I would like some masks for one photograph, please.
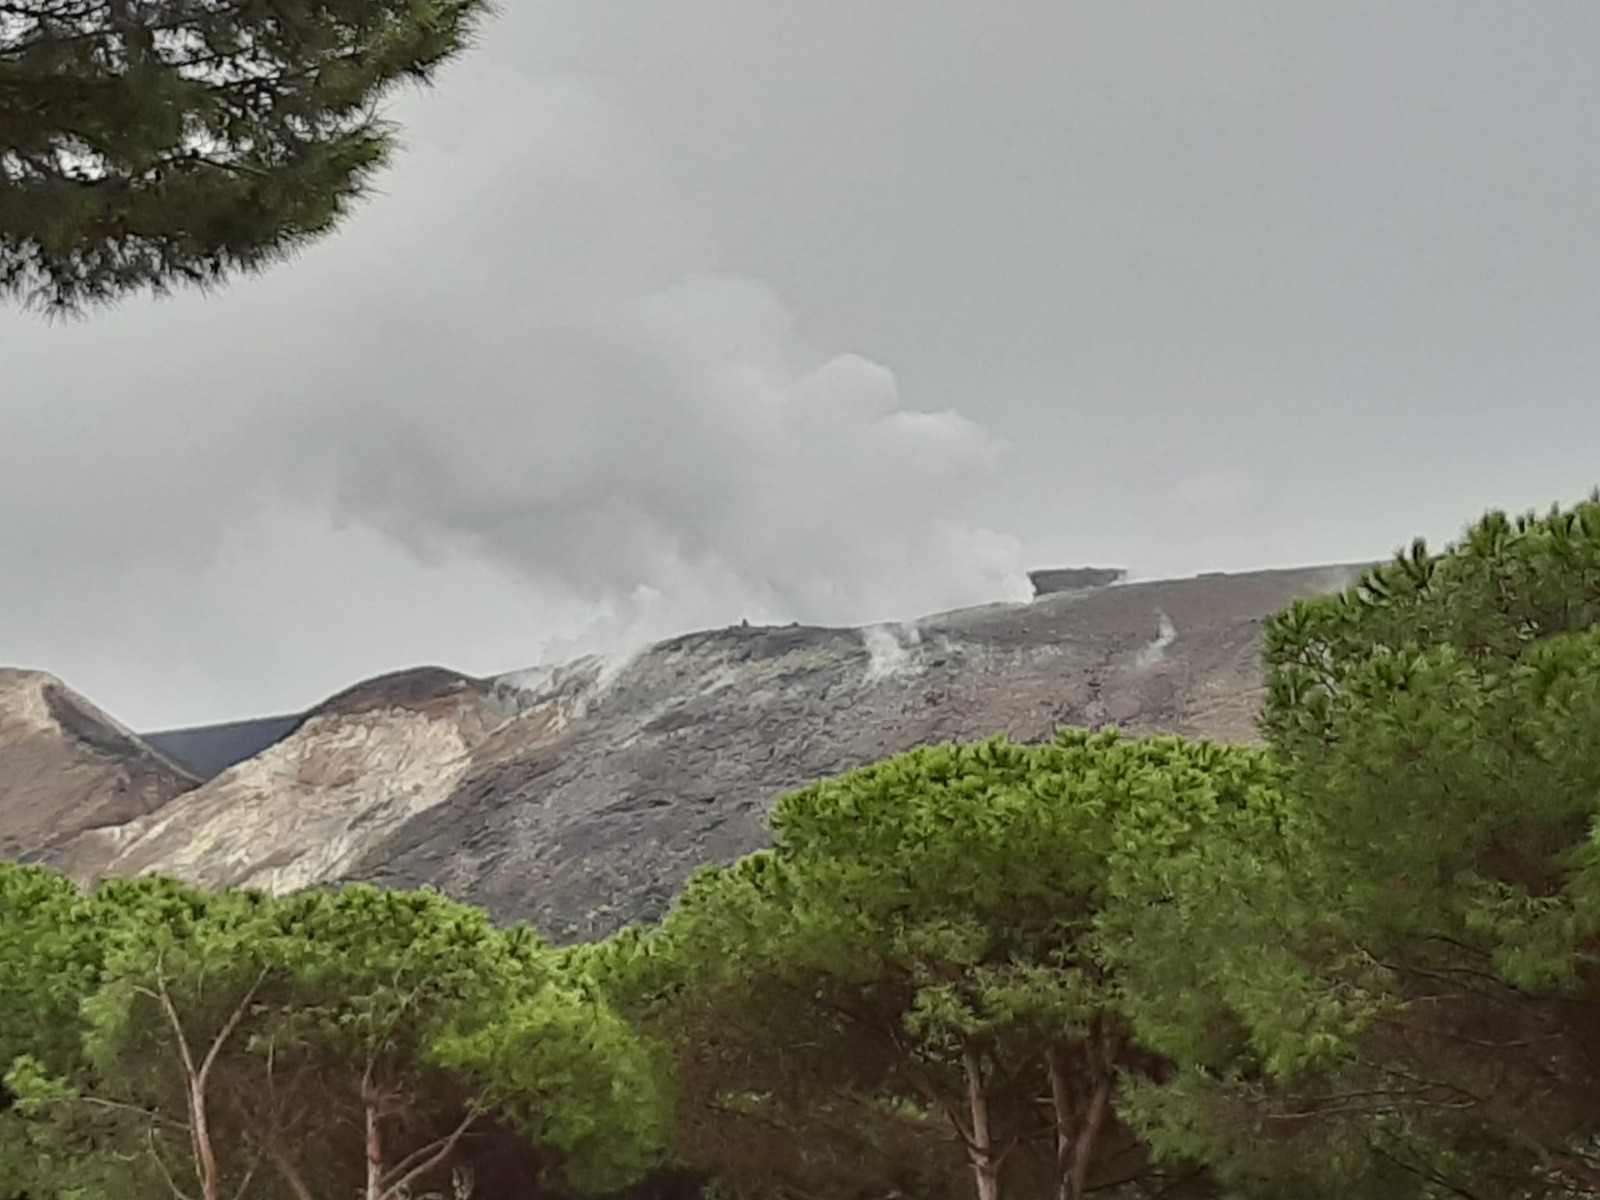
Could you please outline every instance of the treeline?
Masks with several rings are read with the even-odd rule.
[[[749,1200],[1079,1200],[1083,1197],[1543,1200],[1600,1194],[1600,497],[1542,518],[1489,515],[1442,555],[1417,544],[1343,595],[1300,601],[1268,623],[1263,749],[1070,730],[1041,747],[992,742],[922,749],[785,796],[771,814],[772,848],[696,875],[659,926],[563,949],[429,892],[200,893],[165,880],[110,882],[88,895],[39,868],[0,868],[0,1195],[42,1200],[413,1200],[427,1194],[506,1198],[678,1189]]]

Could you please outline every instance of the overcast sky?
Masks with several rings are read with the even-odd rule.
[[[1028,567],[1121,564],[1140,577],[1378,558],[1418,533],[1442,544],[1485,509],[1573,502],[1600,480],[1600,4],[1574,3],[1079,3],[1066,0],[508,0],[477,52],[395,107],[408,149],[342,231],[291,263],[212,296],[133,302],[70,326],[0,312],[0,661],[50,670],[130,724],[147,729],[299,709],[362,676],[428,661],[485,673],[743,618],[861,623],[1014,596]]]

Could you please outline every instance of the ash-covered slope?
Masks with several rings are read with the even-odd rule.
[[[488,909],[499,920],[529,920],[558,940],[592,937],[659,914],[695,867],[730,860],[765,843],[764,813],[787,790],[919,745],[1005,734],[1022,741],[1043,740],[1065,724],[1252,741],[1261,693],[1260,622],[1298,596],[1345,587],[1359,569],[1335,567],[1104,586],[1073,586],[1025,605],[996,605],[876,628],[738,627],[672,639],[615,668],[590,658],[556,669],[483,681],[432,668],[386,676],[349,690],[314,710],[286,737],[193,790],[134,807],[120,825],[89,819],[36,831],[30,848],[83,880],[159,871],[205,885],[247,884],[279,891],[356,878],[404,888],[428,883]]]
[[[484,744],[448,802],[430,808],[372,844],[348,875],[399,887],[431,882],[506,919],[526,919],[562,940],[602,935],[629,921],[654,919],[695,867],[729,861],[765,843],[764,813],[784,791],[919,745],[1005,734],[1019,741],[1043,740],[1065,725],[1181,733],[1235,741],[1254,741],[1262,686],[1260,622],[1301,595],[1336,590],[1353,581],[1357,568],[1320,568],[1136,584],[1043,596],[1030,605],[979,608],[877,629],[736,628],[675,639],[652,648],[611,679],[569,680],[568,720],[554,733],[512,721]]]
[[[0,858],[48,857],[55,847],[88,829],[118,825],[162,807],[200,781],[48,674],[0,667]]]

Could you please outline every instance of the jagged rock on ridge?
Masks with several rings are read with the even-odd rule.
[[[1028,576],[1036,596],[1040,596],[1069,591],[1102,587],[1117,583],[1126,578],[1127,570],[1119,568],[1104,568],[1082,567],[1032,571]]]

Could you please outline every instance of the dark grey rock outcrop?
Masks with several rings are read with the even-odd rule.
[[[1033,571],[1028,574],[1036,596],[1108,586],[1119,582],[1127,576],[1126,569],[1083,567]]]

